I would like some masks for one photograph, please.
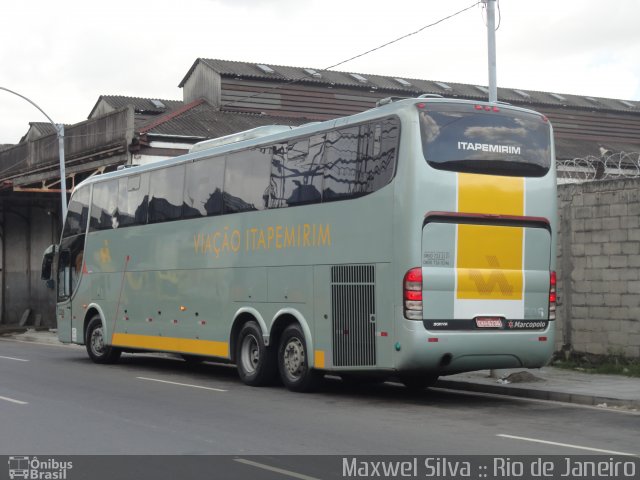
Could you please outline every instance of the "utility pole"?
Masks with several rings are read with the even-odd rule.
[[[65,159],[64,144],[64,124],[57,124],[36,104],[28,98],[16,92],[0,86],[0,90],[6,91],[19,97],[25,100],[31,104],[41,112],[55,128],[58,140],[59,161],[60,177],[61,201],[61,216],[62,226],[64,226],[67,212],[66,185]]]
[[[489,103],[497,103],[497,87],[496,64],[496,49],[495,26],[495,6],[496,0],[482,0],[487,8],[487,23],[488,57],[489,99]],[[500,370],[490,369],[490,378],[500,378]]]
[[[483,0],[487,8],[487,27],[488,49],[489,90],[489,102],[496,103],[497,101],[497,90],[496,67],[496,49],[495,26],[495,6],[496,0]]]

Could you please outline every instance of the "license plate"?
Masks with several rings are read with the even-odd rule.
[[[476,319],[476,326],[479,328],[502,328],[503,326],[502,319],[495,317],[480,317]]]

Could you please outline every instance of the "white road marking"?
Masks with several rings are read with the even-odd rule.
[[[319,480],[318,478],[279,468],[245,459],[239,458],[235,458],[234,461],[248,465],[277,473],[295,478],[302,480]]]
[[[588,447],[556,442],[524,437],[515,436],[504,434],[497,434],[498,437],[520,440],[539,443],[570,448],[602,453],[615,455],[632,456],[638,456],[637,454],[621,452]]]
[[[5,359],[19,361],[26,362],[30,361],[28,359],[24,359],[12,357],[6,356],[0,356],[1,359]]]
[[[188,387],[201,389],[214,391],[221,392],[227,392],[228,390],[221,389],[202,386],[190,384],[181,383],[169,381],[144,377],[136,377],[137,379],[157,382],[175,385]]]
[[[14,399],[8,397],[0,396],[0,400],[4,400],[5,401],[22,405],[25,405],[29,403],[27,402],[26,402]]]

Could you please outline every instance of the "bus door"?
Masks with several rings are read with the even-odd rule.
[[[72,324],[74,314],[78,314],[81,312],[74,312],[73,309],[72,301],[77,290],[82,275],[83,265],[84,239],[85,235],[83,234],[65,238],[59,248],[57,271],[57,305],[56,312],[59,341],[66,342],[77,342],[77,331]]]

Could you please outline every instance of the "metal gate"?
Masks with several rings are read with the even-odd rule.
[[[343,265],[331,267],[331,294],[333,337],[333,366],[372,366],[376,365],[375,338],[375,265]]]

